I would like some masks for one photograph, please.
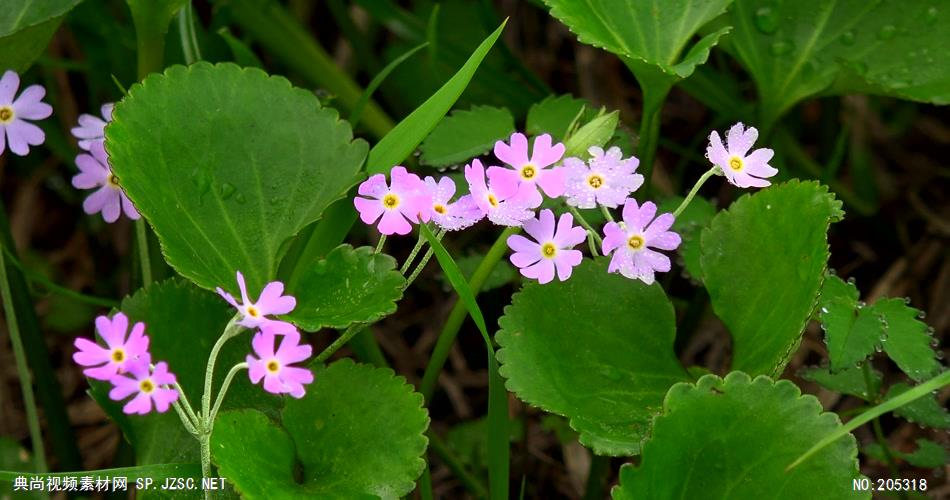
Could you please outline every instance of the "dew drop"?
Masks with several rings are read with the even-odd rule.
[[[822,313],[827,314],[829,312],[827,308],[826,307],[822,307],[821,310]]]
[[[764,34],[770,35],[778,29],[779,23],[779,17],[776,11],[773,7],[767,5],[757,9],[754,15],[754,23],[758,30]]]
[[[938,13],[938,9],[932,6],[927,10],[926,14],[925,19],[928,24],[932,24],[936,22]]]
[[[235,197],[235,199],[239,204],[243,204],[246,202],[246,198],[245,197],[242,193],[238,193]]]
[[[794,48],[794,44],[792,42],[784,40],[779,40],[774,42],[770,46],[770,51],[773,56],[781,56],[786,55],[792,52]]]
[[[235,192],[235,186],[229,183],[223,183],[219,189],[219,193],[222,199],[226,200],[230,198]]]
[[[853,277],[849,277],[848,279],[847,277],[847,283],[851,285],[854,285],[856,281],[857,280]]]
[[[877,35],[878,39],[883,40],[889,40],[893,38],[897,30],[895,26],[889,24],[884,26],[879,30]]]
[[[924,320],[926,317],[926,312],[924,311],[919,311],[917,315],[917,318],[921,320]]]
[[[936,359],[941,360],[945,359],[944,358],[944,354],[943,351],[937,351],[936,354]]]
[[[908,297],[904,297],[903,300],[906,306],[911,304],[911,299]]]
[[[849,30],[841,35],[840,42],[845,45],[850,46],[855,43],[855,36],[854,32]]]
[[[211,184],[210,177],[204,172],[196,170],[192,175],[191,179],[199,193],[198,200],[199,206],[202,205],[204,196],[210,190]]]

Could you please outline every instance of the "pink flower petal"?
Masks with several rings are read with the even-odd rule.
[[[101,189],[107,189],[110,191],[109,196],[106,200],[105,204],[102,209],[103,218],[106,222],[111,223],[115,222],[119,217],[121,213],[121,194],[119,190],[109,187],[105,187]]]
[[[81,366],[97,366],[110,361],[110,351],[100,346],[91,340],[84,338],[76,338],[73,343],[77,350],[73,355],[74,362]]]
[[[578,226],[573,226],[573,216],[569,212],[561,215],[558,221],[557,229],[553,238],[556,245],[561,248],[570,248],[582,242],[588,237],[585,228]]]
[[[654,235],[667,231],[673,224],[675,220],[674,216],[670,213],[666,213],[659,216],[650,223],[647,228],[643,231],[644,235],[648,240],[654,237]]]
[[[707,158],[715,165],[720,166],[723,170],[727,170],[728,162],[730,156],[723,144],[719,134],[715,131],[710,133],[706,154]]]
[[[365,224],[370,225],[374,224],[379,218],[385,210],[381,202],[377,200],[372,200],[358,197],[354,197],[354,204],[357,210],[360,214],[360,218]]]
[[[246,360],[248,367],[248,373],[251,383],[256,384],[260,382],[267,372],[264,361],[256,359],[251,355],[247,355]]]
[[[542,256],[539,248],[533,252],[514,252],[509,258],[513,265],[519,268],[523,268],[534,264],[542,259]]]
[[[515,167],[519,167],[529,162],[528,153],[528,141],[525,135],[517,132],[510,137],[510,145],[502,141],[496,141],[494,148],[494,153],[497,158],[503,162]]]
[[[138,395],[126,404],[123,408],[123,412],[127,414],[136,414],[143,415],[149,413],[152,408],[152,403],[151,399],[147,394],[139,393]]]
[[[681,243],[681,239],[680,235],[674,232],[663,232],[649,238],[646,244],[650,247],[666,250],[675,250]]]
[[[52,113],[53,109],[49,104],[41,102],[46,93],[46,89],[39,85],[32,85],[24,90],[16,100],[12,104],[17,116],[23,119],[32,120],[41,120],[49,117]]]
[[[130,200],[124,193],[120,191],[120,197],[121,201],[122,209],[129,218],[133,220],[137,220],[140,219],[140,214]]]
[[[398,234],[399,235],[404,235],[409,234],[412,230],[412,226],[400,212],[392,210],[385,210],[377,227],[381,234],[388,235]]]
[[[561,250],[558,257],[554,261],[556,267],[558,279],[562,281],[569,279],[572,274],[572,268],[580,264],[583,257],[581,252],[577,250]]]
[[[487,170],[487,176],[491,190],[499,199],[504,200],[516,194],[519,190],[520,176],[517,171],[497,166],[490,166]]]
[[[363,196],[368,196],[377,199],[381,198],[390,190],[386,182],[386,177],[382,174],[375,174],[359,185],[358,193]]]
[[[113,388],[110,390],[109,395],[110,399],[117,401],[123,400],[133,393],[138,392],[139,387],[139,383],[135,380],[122,375],[118,375],[111,378],[110,382],[113,384]]]
[[[550,209],[545,209],[540,212],[538,219],[531,219],[524,222],[523,227],[525,231],[540,243],[542,243],[553,239],[555,230],[555,218],[553,213]]]
[[[565,171],[562,167],[540,171],[537,179],[537,183],[548,197],[555,198],[562,196],[566,188]]]
[[[267,284],[261,293],[256,305],[264,315],[275,315],[286,314],[293,310],[296,304],[296,299],[292,296],[283,296],[284,284],[278,281],[274,281]]]
[[[561,159],[565,151],[565,147],[562,143],[558,143],[552,146],[552,137],[548,134],[543,134],[536,137],[534,141],[531,159],[531,163],[540,169],[547,167],[556,163]],[[549,195],[553,197],[560,195]]]
[[[12,104],[15,95],[19,87],[20,80],[18,74],[11,70],[6,70],[0,80],[0,105],[8,105]]]
[[[252,346],[255,353],[262,361],[275,356],[274,347],[275,335],[270,332],[266,332],[262,331],[255,334],[252,340]]]
[[[536,279],[541,284],[545,284],[553,280],[555,273],[555,265],[553,261],[549,259],[543,259],[535,264],[527,267],[521,268],[520,272],[524,276],[531,279]]]

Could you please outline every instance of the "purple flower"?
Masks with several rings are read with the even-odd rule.
[[[131,377],[123,375],[116,375],[109,380],[114,385],[109,394],[111,400],[120,401],[137,392],[135,397],[125,404],[123,408],[124,413],[144,415],[152,411],[153,401],[155,407],[159,413],[164,413],[180,397],[177,390],[169,387],[176,383],[176,376],[169,372],[166,362],[159,362],[152,368],[150,356],[146,353],[143,357],[130,365],[129,373]]]
[[[455,193],[456,189],[455,183],[450,177],[444,176],[437,181],[431,176],[427,176],[424,181],[432,202],[431,211],[431,216],[436,225],[447,231],[453,231],[466,228],[478,222],[483,216],[482,212],[471,195],[464,195],[454,202],[449,201]]]
[[[766,148],[757,149],[748,154],[758,135],[757,130],[753,127],[744,130],[744,125],[740,122],[731,127],[727,136],[727,143],[728,147],[724,147],[719,135],[715,130],[710,134],[706,154],[707,158],[715,165],[719,167],[729,182],[738,187],[768,187],[771,183],[764,179],[775,175],[779,171],[768,164],[774,154],[773,150]]]
[[[535,186],[528,184],[520,184],[515,180],[500,178],[490,179],[486,182],[484,166],[476,158],[471,164],[465,166],[465,177],[469,185],[471,194],[476,204],[484,215],[495,224],[510,226],[520,226],[522,222],[533,217],[533,213],[528,205],[527,200],[531,191],[536,191]]]
[[[526,221],[523,225],[524,230],[537,241],[532,241],[520,235],[512,235],[507,240],[508,246],[516,252],[510,256],[511,263],[520,268],[521,274],[528,278],[537,279],[541,285],[552,281],[556,271],[559,281],[565,281],[571,276],[573,267],[582,261],[582,253],[572,248],[585,240],[587,232],[581,227],[573,225],[573,215],[566,213],[561,215],[555,229],[555,216],[550,209],[540,211],[539,218]]]
[[[45,134],[41,129],[27,120],[42,120],[52,115],[52,106],[41,101],[46,93],[45,88],[39,85],[33,85],[26,88],[18,97],[14,99],[20,83],[19,75],[11,70],[7,70],[0,79],[0,156],[4,152],[7,142],[13,153],[19,156],[24,156],[28,154],[30,146],[36,146],[42,144],[45,140]]]
[[[137,220],[140,216],[135,207],[121,189],[117,177],[112,173],[102,141],[91,143],[90,154],[81,154],[76,157],[76,164],[81,171],[71,179],[73,186],[79,189],[85,189],[100,188],[86,198],[83,204],[83,211],[90,215],[101,211],[104,220],[109,223],[115,222],[123,210],[130,219]]]
[[[71,129],[72,135],[78,139],[78,144],[81,149],[89,151],[94,143],[104,141],[104,130],[106,126],[112,119],[112,112],[114,107],[114,103],[107,103],[101,106],[101,114],[102,118],[89,114],[81,114],[78,119],[78,126]]]
[[[594,146],[587,150],[592,156],[586,163],[577,158],[568,158],[564,160],[567,204],[581,208],[594,208],[599,204],[608,208],[615,208],[624,203],[629,194],[638,189],[644,182],[643,176],[635,173],[640,161],[634,156],[622,160],[622,153],[619,147],[612,147],[605,153],[602,148]]]
[[[358,193],[369,198],[354,197],[354,203],[364,223],[371,225],[379,219],[378,229],[381,234],[388,235],[396,234],[403,235],[410,233],[412,229],[410,222],[414,224],[429,220],[431,213],[431,200],[425,185],[417,175],[410,173],[402,166],[394,166],[390,172],[391,185],[387,185],[384,174],[377,174],[370,177],[359,186]]]
[[[295,326],[285,322],[266,318],[267,315],[275,315],[286,314],[292,311],[296,305],[296,300],[293,296],[283,295],[284,285],[281,281],[274,281],[267,284],[262,291],[257,301],[251,302],[248,297],[245,280],[241,272],[237,271],[236,276],[242,299],[242,303],[238,304],[233,296],[219,287],[216,288],[217,293],[241,313],[242,318],[237,324],[249,329],[267,326],[273,329],[278,333],[289,333],[296,330]]]
[[[651,249],[674,250],[679,246],[681,239],[677,233],[668,230],[674,222],[674,216],[670,213],[662,214],[654,220],[657,208],[655,204],[648,201],[639,207],[635,199],[631,198],[624,204],[622,214],[624,223],[620,224],[610,222],[604,228],[605,235],[602,247],[604,255],[614,252],[607,272],[618,272],[631,279],[639,279],[648,284],[654,283],[654,271],[665,272],[670,271],[671,265],[669,257]]]
[[[111,320],[106,316],[100,316],[96,318],[95,323],[99,336],[106,342],[107,347],[103,347],[91,340],[84,338],[76,338],[74,344],[78,351],[73,354],[73,360],[81,366],[88,367],[83,372],[87,377],[98,380],[109,380],[114,376],[128,371],[130,366],[143,357],[148,356],[149,338],[144,334],[145,326],[143,322],[138,322],[133,326],[130,334],[126,337],[129,323],[128,318],[123,313],[119,312]]]
[[[566,147],[560,142],[552,146],[552,138],[548,133],[536,137],[530,159],[528,155],[528,141],[525,135],[515,132],[510,139],[510,145],[502,141],[497,141],[494,148],[495,157],[514,168],[490,167],[487,172],[489,178],[494,182],[518,183],[532,186],[532,190],[526,192],[529,208],[536,208],[541,205],[543,199],[538,189],[538,185],[547,196],[554,198],[563,195],[565,188],[564,171],[559,168],[545,169],[561,160]]]
[[[314,378],[311,371],[305,368],[289,366],[294,363],[302,362],[311,356],[312,352],[311,345],[300,345],[300,335],[297,331],[284,335],[278,350],[274,350],[276,335],[269,327],[257,332],[252,340],[252,344],[256,358],[250,354],[246,358],[249,376],[252,383],[257,384],[263,379],[263,386],[265,390],[274,394],[289,394],[295,398],[302,398],[305,393],[304,384],[312,383]]]

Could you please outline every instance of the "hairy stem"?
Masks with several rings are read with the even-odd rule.
[[[579,211],[574,207],[569,207],[570,211],[581,225],[588,231],[589,235],[593,237],[596,241],[598,245],[602,244],[602,238],[598,232],[593,229],[593,228],[587,221]]]
[[[382,250],[387,239],[386,235],[380,235],[380,237],[374,252],[375,254],[379,254]]]
[[[245,361],[232,367],[226,376],[216,397],[212,410],[208,419],[209,425],[213,427],[213,423],[220,408],[225,398],[226,394],[233,379],[240,370],[247,369],[248,365]]]
[[[406,275],[412,263],[426,241],[420,231],[418,239],[416,244],[410,253],[400,270],[400,274]]]
[[[714,166],[708,170],[699,178],[685,198],[673,213],[675,219],[685,210],[685,209],[696,195],[704,183],[712,176],[719,172],[719,166]]]
[[[350,340],[364,329],[365,325],[361,323],[350,325],[333,343],[332,343],[314,358],[316,362],[324,362],[338,350],[344,346]]]
[[[240,333],[243,327],[236,322],[241,319],[241,314],[237,313],[229,322],[222,335],[215,343],[210,353],[206,369],[204,391],[202,397],[202,417],[207,425],[209,423],[208,418],[210,414],[212,386],[216,360],[219,353],[226,341]]]
[[[26,355],[22,341],[12,295],[6,270],[6,265],[3,252],[0,252],[0,292],[2,298],[7,327],[12,345],[17,372],[21,387],[35,462],[39,472],[47,472],[47,466],[44,446],[32,384],[32,378],[26,360]]]

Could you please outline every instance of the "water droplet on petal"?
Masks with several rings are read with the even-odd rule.
[[[792,52],[794,48],[794,44],[792,42],[784,40],[779,40],[774,42],[770,46],[770,51],[773,56],[781,56],[786,55]]]
[[[840,42],[845,45],[850,46],[855,43],[855,36],[854,32],[849,30],[841,35]]]
[[[767,5],[757,9],[754,15],[754,23],[758,30],[764,34],[770,35],[778,29],[779,23],[779,18],[775,9]]]
[[[897,31],[896,26],[888,24],[882,27],[878,32],[877,37],[881,40],[889,40],[893,38]]]

